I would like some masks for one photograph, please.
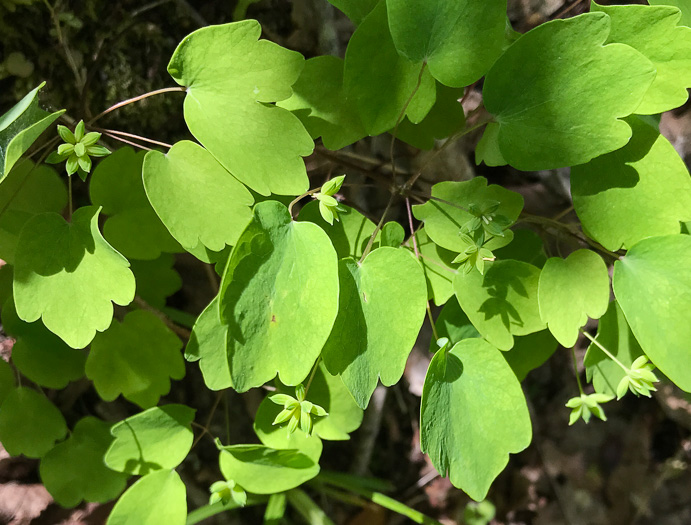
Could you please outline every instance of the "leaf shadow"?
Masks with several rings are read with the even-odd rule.
[[[520,296],[527,298],[528,293],[521,279],[530,276],[529,270],[520,266],[512,267],[511,272],[502,271],[502,266],[492,266],[487,270],[482,285],[490,296],[480,307],[479,311],[484,314],[486,321],[500,315],[502,323],[508,331],[511,324],[523,326],[523,321],[518,311],[507,298],[510,289]]]

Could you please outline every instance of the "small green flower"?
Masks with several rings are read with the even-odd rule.
[[[219,481],[212,484],[210,488],[211,495],[209,500],[209,504],[213,504],[220,501],[224,505],[228,504],[231,500],[241,507],[245,507],[247,500],[247,495],[244,489],[233,480],[229,480],[225,481]]]
[[[634,361],[624,377],[622,378],[617,387],[617,399],[621,399],[629,390],[637,396],[643,395],[651,398],[651,392],[657,390],[652,383],[660,381],[652,371],[655,367],[652,363],[648,362],[648,358],[643,354]]]
[[[325,195],[332,196],[338,192],[342,186],[346,175],[342,175],[329,180],[322,185],[321,190],[321,194]]]
[[[467,274],[471,272],[474,267],[483,275],[486,261],[493,261],[495,258],[494,254],[488,249],[483,247],[485,237],[483,230],[476,230],[472,235],[462,232],[458,233],[466,247],[453,261],[453,263],[462,263],[461,269]]]
[[[323,184],[320,191],[313,196],[319,201],[319,210],[322,218],[332,226],[334,219],[339,221],[338,212],[343,210],[338,201],[333,196],[341,189],[345,176],[346,175],[342,175],[329,180]]]
[[[582,393],[579,397],[571,398],[565,406],[572,409],[570,416],[569,426],[582,418],[587,424],[593,414],[605,422],[607,419],[600,403],[605,403],[614,399],[613,396],[597,393],[587,395]]]
[[[303,385],[297,385],[295,391],[295,398],[286,394],[276,394],[269,396],[270,401],[279,405],[283,405],[284,409],[277,415],[272,424],[277,425],[284,423],[288,420],[288,431],[291,435],[300,426],[301,430],[309,437],[313,429],[313,418],[327,416],[328,414],[322,407],[305,400],[305,389]]]
[[[495,236],[502,237],[505,235],[504,230],[510,225],[510,221],[504,216],[495,214],[500,205],[500,201],[488,200],[479,205],[473,203],[469,207],[469,212],[475,216],[465,223],[461,229],[462,233],[472,234],[482,229],[485,235],[490,237]]]
[[[74,133],[64,126],[58,125],[57,130],[64,143],[59,145],[56,152],[53,152],[46,160],[47,163],[55,164],[66,160],[66,170],[69,176],[77,172],[81,179],[85,180],[92,167],[92,162],[91,157],[102,157],[111,153],[107,148],[96,144],[102,135],[96,132],[85,133],[85,124],[81,120],[76,127]]]

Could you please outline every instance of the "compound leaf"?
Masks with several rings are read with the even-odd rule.
[[[498,350],[483,340],[475,338],[462,340],[449,351],[439,350],[431,361],[425,380],[421,404],[421,450],[428,454],[436,469],[444,476],[448,475],[453,485],[463,490],[472,498],[479,501],[484,499],[492,482],[508,463],[509,454],[519,452],[529,446],[532,436],[530,419],[525,399],[518,380]]]
[[[190,338],[185,351],[185,358],[189,361],[198,361],[206,386],[212,390],[220,390],[232,387],[232,381],[227,351],[228,325],[221,322],[218,297],[217,295],[199,316],[194,324]]]
[[[299,53],[285,49],[272,42],[259,39],[261,28],[257,20],[246,20],[228,24],[204,27],[190,34],[179,44],[168,66],[168,71],[177,83],[188,88],[184,104],[184,116],[190,131],[226,169],[242,182],[260,194],[298,195],[306,191],[309,184],[302,157],[311,154],[314,146],[313,141],[296,116],[284,109],[270,104],[291,97],[291,84],[296,82],[303,67],[304,59]]]
[[[399,55],[395,48],[389,32],[386,9],[386,2],[381,1],[369,14],[351,37],[346,51],[344,70],[344,86],[347,98],[353,101],[366,131],[371,135],[378,135],[387,131],[394,127],[407,103],[409,102],[406,112],[413,123],[420,122],[430,110],[435,101],[435,81],[421,61],[413,62]]]
[[[145,151],[135,151],[127,146],[114,152],[99,163],[92,175],[89,188],[91,200],[94,205],[101,206],[104,214],[109,216],[103,227],[104,237],[117,250],[129,258],[149,260],[158,258],[162,252],[182,252],[180,245],[170,235],[147,199],[142,180],[142,167],[145,156]]]
[[[484,75],[502,51],[506,21],[507,0],[492,0],[481,2],[470,0],[386,0],[389,25],[393,41],[399,53],[414,62],[426,62],[432,75],[443,84],[453,87],[463,87],[471,84]]]
[[[33,143],[59,116],[63,114],[65,110],[49,113],[39,108],[37,95],[39,90],[44,86],[44,82],[30,92],[6,113],[0,116],[0,183],[2,183],[14,165]]]
[[[142,310],[136,310],[127,314],[121,324],[115,319],[107,331],[97,335],[92,344],[86,363],[86,376],[93,381],[100,397],[106,401],[112,401],[120,394],[143,408],[151,407],[157,403],[161,395],[168,393],[170,386],[170,379],[181,379],[185,375],[184,360],[179,351],[182,345],[176,335],[153,313]]]
[[[320,227],[309,222],[293,222],[287,208],[278,201],[266,201],[255,205],[253,218],[233,249],[221,284],[220,301],[220,321],[228,326],[227,353],[233,386],[239,393],[260,386],[278,374],[283,384],[296,385],[308,375],[332,328],[338,309],[338,265],[335,251],[328,237]]]
[[[109,469],[102,459],[112,440],[109,430],[109,424],[96,418],[88,416],[78,421],[68,440],[57,445],[42,458],[40,465],[40,474],[43,484],[57,502],[64,507],[74,507],[82,501],[91,502],[106,502],[118,496],[126,486],[127,475]]]
[[[413,206],[413,213],[417,219],[424,221],[427,234],[434,242],[443,248],[459,253],[467,247],[459,234],[462,227],[469,221],[475,217],[469,210],[471,205],[480,206],[489,201],[495,201],[500,203],[495,212],[496,215],[505,217],[508,225],[514,223],[522,210],[524,201],[521,195],[497,185],[487,185],[487,179],[483,177],[476,177],[468,181],[458,182],[449,181],[435,184],[432,189],[432,198],[424,204]],[[494,237],[484,246],[491,250],[510,244],[513,235],[511,231],[506,230],[503,237]]]
[[[553,257],[547,260],[540,274],[538,292],[538,298],[541,318],[547,325],[550,331],[563,347],[570,348],[576,344],[580,328],[586,324],[588,318],[599,319],[607,310],[610,292],[608,269],[602,258],[593,251],[582,249],[572,253],[565,259]]]
[[[32,322],[40,318],[48,329],[57,335],[73,348],[82,348],[89,344],[96,332],[105,330],[110,324],[113,314],[113,303],[125,306],[134,299],[135,281],[127,260],[104,240],[98,229],[99,208],[93,207],[83,207],[74,212],[71,225],[56,213],[39,214],[27,221],[21,233],[17,249],[13,288],[17,313],[23,321]]]
[[[187,506],[185,485],[175,470],[157,470],[146,475],[133,484],[121,497],[115,505],[107,521],[107,525],[158,525],[162,524],[171,525],[184,525],[187,517]]]
[[[322,137],[323,144],[327,149],[338,150],[359,140],[367,135],[356,109],[346,95],[343,88],[343,74],[344,64],[342,59],[327,55],[312,58],[306,61],[302,73],[293,87],[293,96],[276,104],[291,111],[300,119],[312,138]]]
[[[575,210],[589,236],[611,251],[628,248],[646,237],[678,233],[680,229],[679,222],[691,220],[691,180],[685,164],[668,141],[658,130],[639,118],[633,117],[626,120],[634,130],[631,141],[621,149],[594,159],[587,164],[573,167],[571,173],[571,189]]]
[[[195,410],[184,405],[172,404],[151,408],[117,423],[109,430],[115,438],[105,454],[105,464],[115,471],[138,475],[144,475],[153,470],[176,468],[185,459],[192,445],[194,436],[190,425],[194,418]]]
[[[427,234],[426,230],[423,226],[415,235],[420,256],[419,260],[423,268],[427,283],[428,295],[428,299],[432,299],[438,307],[445,304],[450,297],[454,295],[453,288],[453,280],[457,272],[458,264],[452,264],[456,254],[439,246],[432,241]],[[412,250],[413,246],[408,246]]]
[[[156,212],[171,233],[184,248],[191,250],[201,244],[213,251],[220,251],[227,245],[234,245],[251,217],[251,207],[255,201],[247,188],[231,175],[207,150],[190,141],[182,141],[175,144],[167,154],[155,151],[148,152],[145,159],[143,175],[146,192]]]
[[[540,318],[538,302],[538,285],[540,270],[531,264],[512,260],[503,260],[488,264],[484,276],[474,271],[467,274],[460,272],[456,275],[453,285],[456,296],[463,310],[477,330],[492,344],[503,350],[510,350],[514,343],[513,335],[527,335],[544,329],[546,325]]]
[[[20,387],[11,391],[4,400],[0,412],[0,441],[7,452],[12,456],[22,454],[28,457],[39,458],[45,455],[53,446],[56,441],[62,439],[66,434],[68,430],[64,419],[58,408],[43,395],[31,389],[24,387]]]
[[[643,356],[643,351],[630,329],[623,312],[616,301],[612,301],[606,313],[599,320],[597,335],[597,341],[619,360],[623,364],[629,368],[638,357]],[[584,358],[584,364],[588,381],[592,383],[596,392],[613,396],[617,396],[617,387],[625,374],[622,368],[614,361],[600,350],[597,345],[591,343]]]
[[[395,384],[402,376],[407,358],[414,344],[425,316],[427,292],[423,273],[420,266],[407,250],[386,247],[371,251],[361,264],[352,259],[342,259],[339,263],[339,276],[340,284],[339,313],[330,336],[322,351],[323,360],[330,373],[340,376],[360,407],[366,408],[379,379],[387,386]]]
[[[645,239],[632,246],[624,258],[615,262],[613,280],[614,293],[638,342],[647,356],[665,375],[682,389],[691,393],[691,355],[688,351],[688,343],[691,339],[691,325],[688,321],[688,306],[691,302],[691,267],[688,263],[691,258],[691,236],[679,234]]]
[[[237,445],[222,447],[219,457],[220,469],[225,479],[234,481],[247,491],[256,494],[271,494],[292,489],[313,478],[318,474],[320,469],[318,464],[305,454],[292,450],[277,450],[261,445]]]
[[[135,277],[136,283],[136,295],[153,307],[159,309],[165,308],[166,298],[172,295],[182,287],[182,280],[177,271],[173,267],[176,260],[172,254],[163,253],[158,259],[147,261],[135,260],[131,261],[131,269]]]
[[[625,145],[631,136],[630,126],[620,119],[635,111],[655,77],[655,66],[635,49],[622,44],[605,45],[610,29],[609,17],[603,13],[588,13],[565,20],[554,20],[541,25],[522,36],[496,61],[486,76],[483,92],[485,106],[499,124],[498,143],[502,156],[510,165],[525,171],[549,169],[585,163],[595,157],[618,149]],[[581,74],[586,69],[589,75]]]
[[[64,183],[53,169],[46,165],[35,166],[29,159],[24,159],[15,165],[3,181],[2,192],[0,196],[0,239],[0,258],[13,265],[16,247],[21,230],[24,225],[32,216],[45,212],[61,212],[67,203],[67,192]]]
[[[641,5],[605,6],[592,2],[590,11],[602,11],[611,18],[611,30],[607,42],[616,42],[628,45],[640,52],[653,63],[657,71],[655,79],[635,112],[647,115],[661,113],[683,105],[688,98],[687,88],[691,86],[691,27],[677,26],[681,17],[680,11],[674,7],[664,6],[654,7]]]

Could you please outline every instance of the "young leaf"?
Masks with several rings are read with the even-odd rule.
[[[380,1],[356,30],[350,40],[346,51],[344,70],[344,85],[347,98],[353,101],[366,131],[371,135],[378,135],[394,127],[402,111],[409,100],[407,113],[411,121],[416,123],[422,120],[432,107],[435,101],[435,81],[421,61],[413,62],[399,55],[395,48],[389,32],[385,1]],[[411,100],[419,81],[419,87]]]
[[[633,246],[624,258],[615,262],[613,280],[614,293],[636,338],[645,353],[665,375],[684,391],[691,392],[691,355],[688,351],[688,343],[691,339],[691,325],[688,321],[688,306],[691,300],[691,267],[688,263],[691,258],[691,236],[679,234],[644,239]]]
[[[413,206],[413,213],[417,219],[424,221],[427,234],[439,246],[458,253],[464,251],[467,247],[459,234],[464,225],[476,217],[471,211],[471,206],[479,207],[491,201],[500,203],[494,213],[494,217],[504,217],[508,228],[517,219],[523,207],[523,199],[521,195],[494,184],[488,186],[485,177],[476,177],[468,181],[460,182],[442,182],[434,185],[432,189],[432,198],[426,204]],[[491,251],[509,244],[514,235],[509,231],[504,231],[505,235],[492,238],[483,246]]]
[[[538,298],[541,318],[547,325],[550,331],[563,347],[570,348],[576,344],[580,328],[586,324],[588,318],[597,319],[604,315],[608,307],[610,291],[608,270],[602,258],[593,251],[582,249],[572,253],[565,259],[555,257],[548,259],[540,274],[538,293]]]
[[[283,384],[294,385],[301,383],[309,373],[331,330],[338,310],[338,266],[335,252],[328,237],[320,227],[308,222],[293,222],[287,208],[279,202],[271,200],[256,204],[253,218],[232,252],[221,284],[220,299],[220,320],[228,326],[227,352],[233,386],[239,393],[260,386],[278,374]]]
[[[443,84],[454,87],[463,87],[471,84],[484,75],[502,51],[507,5],[506,0],[492,0],[481,2],[470,0],[386,0],[389,25],[394,44],[399,53],[414,62],[426,62],[432,75]]]
[[[596,340],[611,353],[625,366],[629,367],[639,357],[643,355],[643,351],[632,333],[629,327],[623,312],[616,301],[612,301],[606,313],[599,320]],[[596,392],[615,396],[617,386],[626,375],[622,367],[601,351],[597,345],[591,343],[584,358],[584,364],[588,381],[592,383]]]
[[[339,216],[339,221],[330,226],[321,216],[319,212],[319,204],[316,200],[307,204],[301,209],[297,221],[306,221],[316,224],[321,227],[330,238],[339,259],[346,257],[360,258],[376,226],[373,222],[356,210],[345,205],[340,205]],[[375,244],[379,238],[379,234],[375,239]]]
[[[0,259],[13,265],[16,247],[21,230],[24,225],[32,216],[45,212],[61,212],[67,204],[67,192],[64,183],[51,167],[44,165],[36,166],[31,160],[25,159],[16,164],[2,182],[2,192],[0,192],[0,245]]]
[[[109,430],[110,424],[88,415],[77,422],[69,438],[52,449],[41,459],[40,466],[41,481],[56,501],[63,507],[74,507],[82,501],[91,502],[106,502],[118,496],[126,486],[127,475],[111,470],[104,464],[103,457],[112,440]]]
[[[41,318],[46,327],[74,348],[83,348],[92,340],[96,332],[105,330],[110,324],[113,313],[112,302],[125,306],[134,299],[135,281],[127,260],[110,246],[103,238],[98,229],[99,208],[93,207],[82,207],[74,213],[71,224],[55,213],[46,213],[35,216],[27,222],[22,231],[17,249],[13,288],[17,313],[23,321],[32,322]]]
[[[45,455],[53,446],[56,441],[62,439],[68,431],[64,418],[56,406],[51,403],[45,396],[31,389],[24,387],[20,387],[11,391],[4,400],[0,414],[0,441],[7,452],[12,456],[21,454],[33,458],[39,458]]]
[[[63,114],[65,110],[49,113],[39,108],[37,93],[46,84],[43,82],[29,93],[6,113],[0,116],[0,183],[2,183],[14,165],[33,143],[59,116]]]
[[[630,127],[620,119],[635,111],[655,77],[655,68],[651,62],[633,48],[619,44],[604,45],[610,30],[609,18],[603,13],[588,13],[564,20],[554,20],[541,25],[522,36],[496,61],[486,76],[483,91],[485,106],[499,124],[498,143],[502,155],[509,164],[521,170],[542,170],[585,163],[597,156],[619,149],[627,143],[631,135]]]
[[[226,244],[234,245],[251,217],[251,207],[255,201],[248,190],[221,165],[207,150],[189,140],[176,143],[166,154],[155,151],[148,152],[144,161],[143,178],[147,194],[156,212],[174,237],[188,250],[201,244],[213,251],[221,251]]]
[[[381,233],[381,246],[393,247],[394,248],[399,248],[402,244],[405,238],[405,231],[399,222],[389,221],[382,226]]]
[[[110,431],[115,438],[105,454],[104,460],[106,465],[115,471],[138,475],[145,475],[153,470],[176,468],[189,453],[194,438],[191,425],[196,411],[184,405],[171,404],[149,409],[128,418],[113,425]]]
[[[161,396],[169,392],[171,379],[181,379],[185,375],[184,360],[179,351],[182,345],[180,341],[155,314],[142,310],[136,310],[127,314],[121,324],[115,319],[107,331],[97,335],[93,342],[86,363],[86,376],[93,381],[100,398],[110,402],[120,394],[143,408],[147,408],[156,404]]]
[[[105,525],[128,525],[136,523],[138,525],[184,525],[187,517],[187,506],[185,485],[175,470],[159,470],[148,474],[137,481],[124,493],[115,505]]]
[[[291,84],[296,81],[303,67],[304,59],[299,53],[285,49],[270,41],[258,40],[262,29],[256,20],[246,20],[241,22],[205,27],[190,34],[179,44],[168,66],[168,71],[177,83],[187,87],[184,109],[185,120],[191,132],[219,162],[239,180],[260,194],[299,195],[308,189],[308,180],[302,157],[312,153],[314,145],[312,139],[296,117],[287,110],[270,104],[291,97]]]
[[[512,260],[505,260],[492,263],[483,276],[476,272],[465,274],[460,272],[456,275],[453,286],[460,305],[477,330],[492,344],[503,350],[510,350],[514,343],[513,335],[525,335],[542,330],[547,326],[540,318],[538,303],[538,283],[540,270],[529,264]]]
[[[293,87],[293,95],[286,100],[278,102],[278,106],[291,111],[300,119],[307,130],[314,139],[321,137],[325,148],[332,150],[338,150],[359,140],[368,135],[351,100],[347,98],[343,88],[343,59],[329,55],[313,57],[306,61],[304,69]]]
[[[436,469],[444,476],[448,475],[452,484],[461,489],[477,501],[484,499],[492,482],[508,463],[509,454],[519,452],[529,446],[532,436],[530,419],[525,399],[518,380],[498,350],[482,339],[465,339],[447,352],[437,352],[431,362],[425,380],[421,404],[420,425],[421,450],[429,455]]]
[[[212,390],[220,390],[232,387],[233,383],[230,373],[230,365],[227,350],[228,325],[221,322],[218,295],[212,301],[199,316],[194,324],[188,344],[185,350],[185,358],[189,361],[198,361],[206,386]]]
[[[571,190],[575,210],[589,236],[596,240],[609,250],[615,251],[621,248],[629,248],[646,237],[679,233],[680,229],[679,222],[691,220],[691,181],[686,165],[666,138],[660,134],[659,130],[636,116],[626,119],[634,133],[629,143],[619,150],[597,158],[580,166],[574,166],[571,171]]]
[[[592,2],[590,11],[601,11],[607,14],[611,21],[611,29],[607,42],[615,42],[629,45],[647,57],[655,66],[657,73],[653,82],[637,109],[635,113],[648,115],[661,113],[683,105],[688,99],[687,88],[691,87],[691,27],[677,26],[681,17],[679,10],[674,7],[664,6],[655,7],[639,5],[605,6]]]
[[[129,147],[125,147],[116,151],[101,162],[92,174],[89,188],[91,200],[94,205],[101,206],[104,214],[108,216],[103,229],[105,238],[116,249],[129,258],[152,260],[160,256],[162,252],[179,252],[182,248],[170,235],[147,199],[142,180],[142,167],[146,152],[136,151]]]
[[[313,478],[319,473],[319,465],[306,455],[294,450],[276,450],[260,445],[237,445],[221,447],[219,458],[220,469],[226,479],[234,481],[250,493],[259,494],[271,494],[292,489]]]
[[[395,384],[402,376],[407,358],[414,344],[425,315],[426,301],[426,289],[422,269],[407,250],[383,247],[371,252],[361,264],[349,258],[339,261],[339,276],[340,284],[339,313],[330,336],[322,351],[324,362],[330,373],[340,376],[360,407],[366,408],[379,379],[387,386]]]

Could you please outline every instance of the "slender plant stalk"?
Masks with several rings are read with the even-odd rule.
[[[630,371],[630,369],[620,362],[616,357],[594,338],[588,333],[585,330],[581,329],[580,332],[594,344],[619,366],[628,374]]]
[[[571,348],[571,354],[572,354],[574,370],[578,387],[580,395],[583,395],[584,393],[581,382],[579,373],[578,368],[577,360],[574,348]]]
[[[188,88],[180,86],[172,87],[164,88],[145,93],[136,97],[125,100],[115,104],[102,112],[88,122],[88,126],[94,123],[104,116],[115,110],[125,106],[145,99],[152,96],[164,93],[173,92],[184,92]]]

